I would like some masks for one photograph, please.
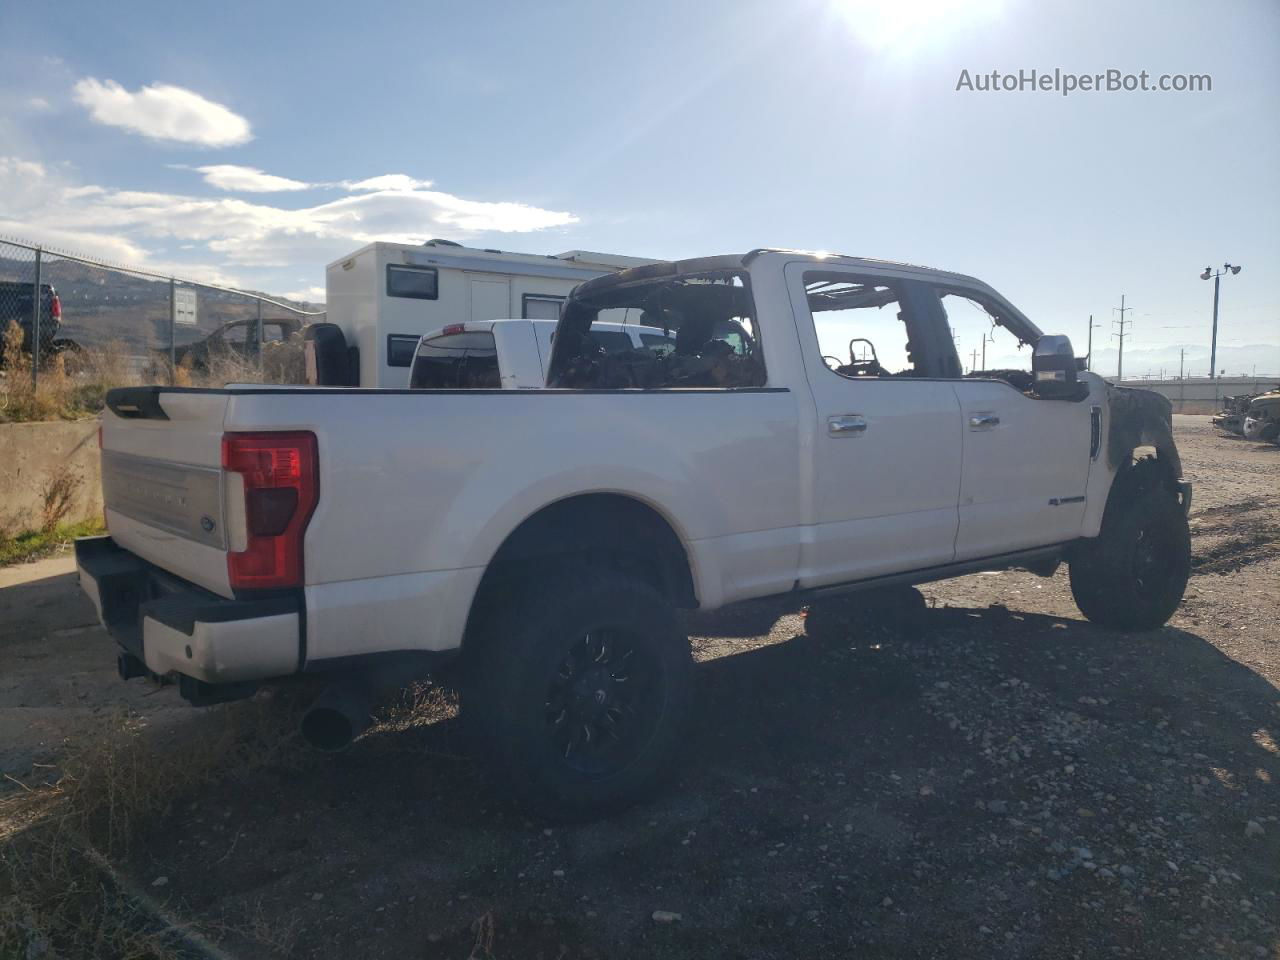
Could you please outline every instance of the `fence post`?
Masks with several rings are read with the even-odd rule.
[[[35,248],[35,276],[33,288],[33,309],[31,346],[32,368],[32,388],[34,393],[38,386],[38,372],[40,351],[42,304],[42,250],[39,246]]]
[[[169,280],[169,343],[170,365],[170,386],[176,385],[176,337],[175,333],[176,323],[176,288],[175,280],[172,276]]]
[[[257,327],[259,372],[261,373],[265,368],[264,348],[265,342],[262,313],[262,298],[256,299],[257,307]]]

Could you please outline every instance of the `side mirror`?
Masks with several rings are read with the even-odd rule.
[[[1078,379],[1078,364],[1069,338],[1061,335],[1043,335],[1036,344],[1032,358],[1033,390],[1036,396],[1047,399],[1076,399],[1080,397],[1082,385]]]

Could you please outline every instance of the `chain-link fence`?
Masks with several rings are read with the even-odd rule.
[[[117,382],[212,385],[230,381],[303,382],[301,331],[308,324],[323,320],[324,312],[254,293],[123,266],[17,241],[0,240],[0,371],[8,394],[18,387],[18,378],[29,378],[31,393],[39,392],[41,377],[83,380],[102,374]]]

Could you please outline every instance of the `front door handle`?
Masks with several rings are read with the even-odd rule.
[[[868,425],[864,416],[855,414],[832,416],[828,418],[828,431],[830,436],[856,436],[865,432]]]
[[[969,418],[969,425],[971,430],[984,430],[991,429],[999,425],[1000,419],[998,415],[990,413],[973,414]]]

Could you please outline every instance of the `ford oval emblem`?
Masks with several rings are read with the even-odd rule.
[[[201,528],[207,533],[212,532],[215,527],[215,523],[213,519],[206,515],[201,517],[200,522]]]

